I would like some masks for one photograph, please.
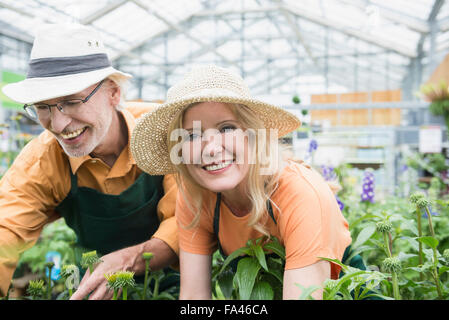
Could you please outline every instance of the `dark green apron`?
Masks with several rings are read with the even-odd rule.
[[[101,256],[120,249],[148,241],[158,228],[160,223],[157,213],[157,204],[164,194],[162,183],[164,176],[150,176],[143,171],[136,181],[127,189],[118,195],[105,194],[91,188],[78,186],[76,174],[75,176],[70,168],[71,190],[65,199],[57,206],[56,210],[65,220],[67,225],[74,230],[77,236],[77,242],[76,247],[81,248],[83,252],[94,250]],[[79,265],[82,252],[77,252],[74,262]],[[174,282],[179,281],[179,273],[175,273],[177,278]],[[142,280],[140,275],[136,280]],[[161,290],[165,287],[161,283]]]
[[[58,206],[56,210],[65,220],[68,226],[74,230],[77,236],[77,245],[90,250],[97,250],[98,255],[105,255],[111,252],[149,240],[158,228],[160,223],[156,212],[158,202],[163,195],[163,189],[162,184],[163,176],[151,176],[145,173],[140,174],[137,180],[127,189],[118,195],[105,194],[93,189],[85,187],[78,187],[77,178],[70,169],[71,181],[71,189],[68,195]]]

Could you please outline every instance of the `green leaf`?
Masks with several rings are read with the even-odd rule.
[[[438,246],[439,241],[433,237],[429,236],[423,236],[425,237],[421,237],[417,238],[417,240],[429,246],[434,249]]]
[[[340,266],[345,273],[346,273],[346,272],[348,268],[348,266],[347,266],[340,261],[341,260],[328,258],[322,257],[317,257],[320,259],[330,262],[332,262]]]
[[[237,271],[235,275],[235,280],[239,289],[240,300],[248,300],[251,296],[251,295],[255,281],[261,267],[257,260],[252,257],[248,257],[241,259],[238,263],[237,267]]]
[[[254,245],[252,247],[256,257],[260,264],[264,269],[264,270],[268,271],[268,269],[266,261],[265,254],[261,246],[259,245]]]
[[[225,298],[229,299],[232,297],[233,285],[233,280],[234,274],[231,272],[226,272],[222,274],[222,275],[218,277],[217,281],[219,285],[221,291],[225,297]]]
[[[285,259],[285,248],[280,244],[276,238],[274,238],[273,241],[271,241],[265,244],[263,247],[266,250],[272,251],[283,259]]]
[[[440,268],[439,269],[439,276],[440,276],[444,273],[449,271],[449,267],[445,266],[444,266]]]
[[[350,224],[350,230],[356,229],[354,228],[360,223],[364,221],[366,221],[373,218],[376,218],[376,216],[372,214],[369,213],[365,215],[354,221]]]
[[[264,281],[259,281],[257,282],[256,282],[253,288],[250,298],[250,300],[273,300],[274,296],[274,294],[273,290],[269,284],[270,283],[268,283]]]
[[[268,268],[268,274],[270,274],[276,278],[280,283],[281,286],[283,282],[283,278],[284,270],[282,264],[279,264],[274,258],[270,257],[267,262]]]
[[[298,283],[294,283],[295,285],[301,289],[301,294],[298,298],[298,300],[314,300],[314,299],[311,295],[312,293],[321,288],[321,287],[317,285],[313,285],[306,288],[300,284]]]
[[[355,242],[353,243],[352,247],[355,248],[359,247],[360,246],[366,242],[375,232],[376,231],[376,227],[375,225],[371,225],[369,226],[364,228],[359,234]]]
[[[249,255],[251,250],[250,249],[246,247],[241,247],[243,248],[238,249],[230,254],[226,259],[223,264],[218,274],[220,274],[228,265],[231,261],[240,256],[245,254]]]
[[[417,254],[408,254],[401,251],[400,253],[399,251],[398,257],[401,261],[405,261],[411,258],[413,258],[417,256]]]
[[[419,234],[418,230],[415,225],[415,222],[412,220],[404,220],[402,223],[402,228],[409,230],[416,236],[420,235]]]
[[[340,290],[340,288],[347,286],[349,283],[346,282],[350,281],[348,282],[352,281],[352,278],[356,277],[362,274],[366,273],[366,271],[360,270],[359,271],[352,273],[346,274],[342,277],[338,279],[337,285],[331,290],[330,291],[329,296],[332,297]]]
[[[352,249],[350,254],[345,261],[346,263],[346,261],[350,262],[355,256],[360,254],[361,253],[365,251],[372,250],[373,250],[373,246],[369,245],[365,245],[358,247],[353,250]]]

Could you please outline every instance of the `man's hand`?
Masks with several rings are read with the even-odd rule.
[[[87,296],[90,292],[89,300],[110,300],[114,292],[107,287],[107,281],[103,274],[113,273],[117,271],[126,271],[130,270],[130,255],[131,247],[117,251],[111,253],[101,257],[102,262],[97,264],[92,274],[87,270],[76,292],[72,295],[71,300],[80,300]]]
[[[89,300],[107,300],[111,299],[113,295],[113,291],[106,287],[107,281],[103,274],[113,273],[117,271],[132,271],[138,274],[142,274],[145,269],[145,263],[142,257],[142,252],[152,252],[154,256],[150,263],[150,267],[153,271],[175,264],[178,258],[175,252],[163,241],[154,237],[151,240],[138,245],[113,252],[101,257],[102,262],[97,264],[92,274],[87,270],[76,292],[72,295],[71,300],[81,300],[90,293]]]

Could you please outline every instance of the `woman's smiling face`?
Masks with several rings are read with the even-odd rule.
[[[200,185],[204,188],[216,192],[222,192],[236,188],[245,186],[243,182],[249,170],[248,157],[248,139],[244,130],[229,106],[223,103],[213,102],[205,102],[194,105],[186,110],[183,117],[182,127],[189,132],[182,145],[182,157],[188,171],[192,178]]]

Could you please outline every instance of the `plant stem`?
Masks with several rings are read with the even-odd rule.
[[[432,237],[435,237],[435,235],[432,222],[431,215],[430,211],[429,211],[428,207],[425,207],[425,208],[427,214],[429,225],[430,232]]]
[[[51,268],[47,268],[49,269],[49,273],[47,281],[47,299],[50,300],[51,300],[51,274],[52,268],[50,267]]]
[[[147,259],[145,262],[145,270],[144,287],[142,300],[146,300],[147,298],[146,294],[148,283],[149,264],[149,262]]]
[[[395,300],[401,300],[401,297],[399,291],[398,280],[397,273],[394,271],[391,272],[392,276],[393,294]],[[384,244],[389,258],[392,258],[392,254],[390,248],[390,243],[389,239],[391,236],[389,232],[383,232]]]
[[[436,286],[437,291],[438,293],[439,299],[443,299],[440,284],[437,267],[438,261],[437,256],[437,252],[436,248],[432,248],[433,252],[434,263],[433,264],[433,276]],[[425,209],[427,214],[430,232],[433,238],[434,237],[435,239],[435,235],[432,222],[431,214],[429,209],[426,205]]]
[[[155,279],[155,283],[153,293],[153,297],[157,297],[158,296],[159,286],[159,279],[157,276]]]
[[[436,266],[435,265],[432,274],[435,282],[438,295],[439,299],[442,300],[443,298],[442,292],[441,290],[439,278],[438,273]]]
[[[127,300],[127,286],[124,286],[123,289],[122,294],[123,292],[123,300]]]
[[[386,247],[386,252],[388,257],[391,258],[392,256],[390,249],[389,237],[388,236],[387,232],[384,232],[383,234],[385,249]]]
[[[422,232],[421,215],[421,211],[417,206],[416,210],[417,216],[418,234],[419,237],[422,237]],[[419,265],[423,265],[423,246],[422,242],[419,241],[418,246],[419,244],[419,252],[418,256],[419,260]],[[424,280],[424,276],[422,272],[420,272],[420,280],[422,281]]]
[[[114,289],[113,297],[112,300],[117,300],[117,294],[118,290],[116,289]]]
[[[400,292],[399,291],[398,280],[397,273],[394,271],[392,271],[392,277],[393,291],[394,299],[397,300],[401,300]]]

